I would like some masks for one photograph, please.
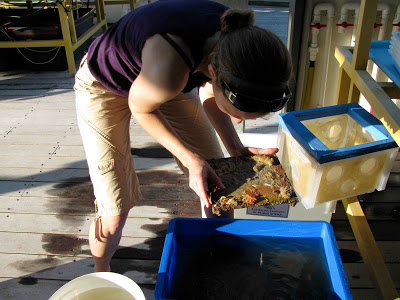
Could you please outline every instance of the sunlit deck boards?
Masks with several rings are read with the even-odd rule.
[[[66,73],[60,73],[25,74],[10,76],[3,76],[0,85],[5,93],[1,93],[0,110],[1,145],[0,180],[0,249],[0,298],[31,299],[46,299],[66,282],[79,276],[94,271],[87,241],[87,230],[93,215],[93,193],[76,121],[71,77]],[[131,211],[121,244],[122,248],[113,261],[113,270],[127,275],[143,286],[150,300],[155,282],[165,234],[169,220],[175,216],[184,215],[198,217],[199,203],[186,184],[186,180],[178,170],[172,158],[145,158],[135,157],[141,183],[144,200]],[[155,143],[132,121],[132,146],[139,148],[154,147]],[[55,85],[49,86],[48,81],[56,76]],[[35,90],[26,89],[31,83]]]
[[[66,72],[24,73],[9,72],[0,74],[0,299],[46,299],[60,287],[71,279],[94,271],[87,240],[87,230],[93,214],[93,193],[76,121],[74,104],[73,77]],[[120,248],[112,262],[112,269],[133,279],[142,287],[148,299],[154,299],[153,293],[165,235],[169,220],[175,217],[199,217],[199,201],[187,185],[187,181],[176,166],[174,160],[150,137],[132,121],[132,145],[135,149],[134,155],[144,198],[140,205],[131,210]],[[399,264],[400,260],[400,214],[398,174],[393,173],[389,182],[391,186],[386,191],[361,197],[364,209],[389,269],[398,288],[400,284]],[[373,286],[369,279],[342,205],[338,205],[332,221],[347,275],[355,299],[374,299],[372,292]],[[249,122],[248,132],[260,132],[259,124]],[[272,126],[269,131],[277,130]]]

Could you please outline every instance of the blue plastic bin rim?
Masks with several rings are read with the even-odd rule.
[[[349,103],[340,105],[289,112],[278,115],[278,121],[280,126],[293,136],[302,147],[304,148],[321,164],[329,162],[358,156],[384,150],[399,147],[384,126],[378,119],[369,113],[357,103]],[[341,114],[347,114],[352,118],[374,137],[377,141],[372,142],[360,145],[334,149],[330,149],[323,144],[317,137],[302,124],[302,121],[332,116]]]
[[[273,220],[225,219],[173,218],[169,223],[160,264],[154,295],[157,300],[172,300],[166,296],[168,272],[171,256],[173,240],[182,230],[186,233],[195,234],[192,230],[199,231],[199,234],[206,234],[211,235],[217,232],[227,234],[244,235],[257,235],[275,237],[301,237],[305,238],[318,237],[323,239],[331,279],[334,286],[334,291],[339,299],[343,299],[348,300],[353,299],[350,291],[345,272],[336,241],[332,225],[324,221]],[[281,228],[285,228],[285,230],[277,230]]]

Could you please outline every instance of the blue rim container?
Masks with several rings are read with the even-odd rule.
[[[176,269],[177,262],[180,258],[178,254],[178,249],[181,241],[188,237],[215,240],[219,237],[233,235],[242,238],[248,238],[252,237],[286,239],[296,238],[307,243],[307,239],[318,239],[322,240],[320,254],[323,258],[328,280],[330,280],[330,299],[353,299],[349,287],[332,226],[328,223],[323,221],[296,221],[228,219],[206,219],[184,218],[176,218],[170,221],[164,245],[155,291],[155,298],[158,300],[170,300],[171,289],[174,284],[174,273]]]

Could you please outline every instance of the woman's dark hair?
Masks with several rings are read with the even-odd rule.
[[[221,18],[221,36],[214,53],[214,63],[218,72],[217,84],[221,87],[226,83],[233,91],[243,93],[253,97],[267,100],[269,99],[273,100],[282,97],[286,86],[292,74],[292,64],[290,55],[284,43],[276,34],[269,30],[254,26],[254,14],[253,10],[246,10],[230,9],[225,12]],[[270,111],[268,106],[258,108],[257,111],[266,113]]]

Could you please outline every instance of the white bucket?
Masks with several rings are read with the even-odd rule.
[[[110,299],[127,300],[145,300],[145,296],[139,286],[132,280],[127,277],[117,273],[109,272],[100,272],[96,273],[93,273],[81,276],[67,283],[54,293],[49,300],[87,300],[91,299],[102,300]]]

